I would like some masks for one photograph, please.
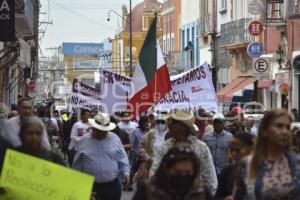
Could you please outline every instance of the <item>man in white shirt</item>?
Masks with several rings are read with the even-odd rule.
[[[34,108],[33,104],[31,100],[27,98],[23,98],[18,101],[18,110],[19,116],[13,117],[9,119],[5,125],[4,130],[2,133],[2,136],[9,141],[12,145],[16,147],[21,145],[21,141],[19,135],[20,129],[20,125],[22,118],[30,116],[32,116],[34,112]],[[45,127],[43,131],[42,146],[47,149],[50,149],[50,145],[47,132],[46,133]]]
[[[119,128],[123,130],[130,136],[133,131],[138,127],[138,124],[135,122],[131,121],[131,114],[128,112],[124,112],[122,115],[122,121],[117,124]]]
[[[124,176],[125,185],[129,185],[129,176],[130,170],[128,158],[121,141],[117,135],[111,131],[115,129],[116,125],[110,121],[110,118],[108,114],[99,112],[93,119],[89,119],[92,131],[91,133],[83,137],[80,142],[79,147],[72,166],[75,169],[91,175],[95,177],[95,181],[93,191],[97,200],[121,200],[121,185],[118,178],[121,172]]]
[[[86,109],[83,109],[80,114],[80,116],[81,120],[75,123],[72,128],[70,138],[71,136],[71,141],[69,145],[69,150],[73,150],[77,151],[78,149],[78,144],[80,140],[82,137],[83,136],[90,132],[88,121],[91,115],[90,111]]]

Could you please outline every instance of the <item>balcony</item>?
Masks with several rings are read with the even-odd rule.
[[[221,31],[220,44],[221,46],[227,48],[225,49],[232,50],[237,49],[246,48],[247,46],[250,42],[254,42],[255,40],[254,36],[251,36],[249,32],[248,31],[248,23],[252,20],[248,18],[244,18],[239,20],[234,21],[224,24],[221,25]]]
[[[15,25],[17,37],[18,36],[25,38],[27,37],[31,38],[33,36],[34,32],[34,9],[33,5],[32,0],[18,0],[17,2],[16,0],[15,11]]]

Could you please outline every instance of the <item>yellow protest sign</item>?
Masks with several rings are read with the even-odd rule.
[[[5,189],[7,193],[0,197],[1,200],[89,200],[91,196],[92,186],[94,181],[94,177],[44,160],[21,153],[11,150],[7,150],[1,175],[0,184]]]

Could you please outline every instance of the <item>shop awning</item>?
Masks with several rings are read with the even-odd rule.
[[[217,95],[219,102],[245,102],[250,101],[252,95],[253,87],[253,79],[250,77],[238,77],[238,78],[234,80],[229,84],[218,92]],[[236,97],[233,99],[234,95]]]
[[[274,82],[274,80],[261,80],[257,82],[259,83],[258,84],[257,87],[260,88],[269,88]]]

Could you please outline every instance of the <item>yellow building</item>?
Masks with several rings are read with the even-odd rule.
[[[133,67],[132,72],[134,72],[134,67],[137,63],[138,56],[141,49],[149,27],[156,13],[157,13],[158,17],[158,25],[157,38],[160,38],[162,35],[162,25],[161,20],[162,4],[155,0],[145,0],[136,6],[132,10],[132,65]],[[113,62],[112,69],[116,72],[124,75],[129,76],[130,72],[130,59],[130,28],[129,13],[126,6],[123,4],[122,11],[122,15],[124,19],[122,26],[122,31],[116,35],[112,42],[112,58]]]

